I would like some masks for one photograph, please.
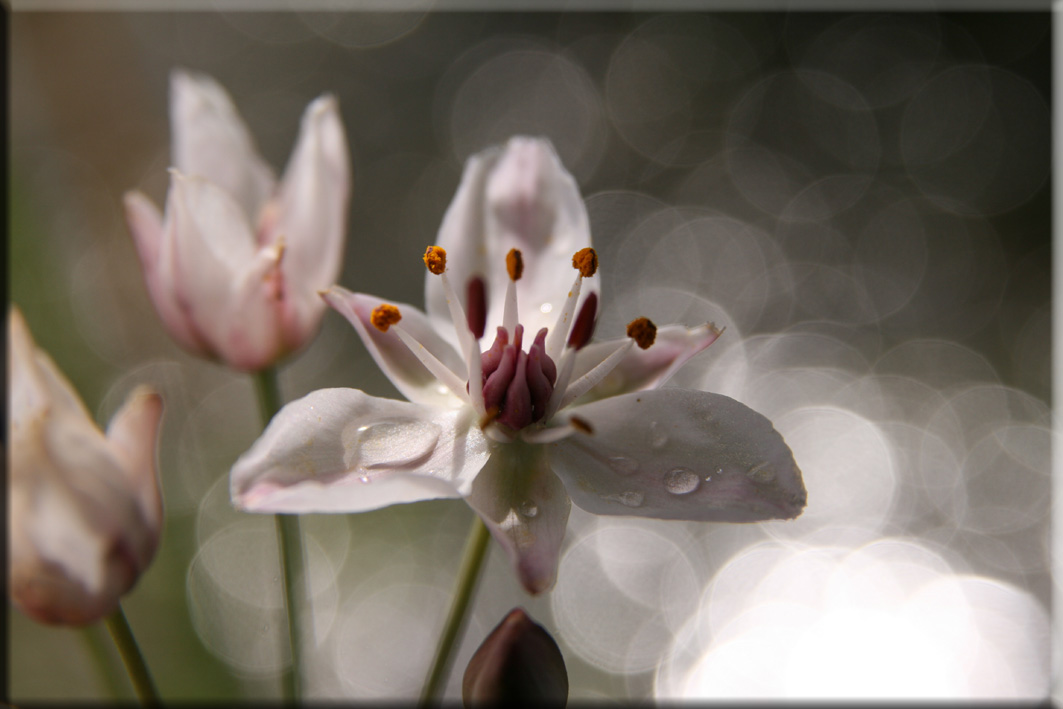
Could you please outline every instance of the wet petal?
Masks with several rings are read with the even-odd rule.
[[[549,446],[549,459],[577,505],[592,513],[706,521],[745,522],[796,517],[806,505],[806,494],[801,474],[787,445],[768,419],[729,397],[695,390],[663,389],[623,395],[567,409],[591,426],[590,435],[574,435]]]
[[[587,403],[600,399],[630,392],[657,388],[662,385],[691,358],[705,349],[719,337],[721,331],[710,324],[688,329],[679,325],[671,325],[658,328],[654,345],[644,350],[637,347],[630,348],[618,365],[591,390],[581,398],[580,403]],[[572,379],[575,381],[609,355],[625,338],[590,344],[577,353]]]
[[[283,177],[275,204],[269,206],[276,211],[268,225],[264,243],[271,244],[283,237],[286,251],[282,267],[289,287],[288,296],[293,313],[292,332],[287,336],[291,343],[303,343],[316,330],[325,306],[316,293],[336,282],[341,270],[350,188],[349,152],[336,100],[333,96],[322,96],[309,105],[303,115],[299,138]]]
[[[516,444],[495,446],[489,460],[473,481],[472,490],[466,501],[481,517],[494,537],[505,549],[524,588],[533,595],[552,588],[556,579],[560,548],[565,534],[571,503],[562,483],[550,468],[539,447]]]
[[[321,389],[289,404],[276,415],[256,443],[234,465],[231,475],[231,496],[237,508],[258,512],[357,512],[426,499],[458,497],[469,489],[472,477],[488,458],[487,444],[469,409],[443,410],[395,400],[372,397],[355,389]]]
[[[170,103],[172,139],[172,163],[181,172],[207,179],[228,193],[248,218],[256,214],[274,190],[275,179],[271,169],[260,157],[245,125],[224,88],[209,76],[176,69],[171,75]]]
[[[423,312],[411,305],[393,302],[370,295],[351,292],[337,285],[322,294],[327,303],[351,322],[377,364],[404,396],[411,401],[429,406],[454,407],[462,403],[415,357],[394,331],[382,332],[371,324],[370,317],[374,308],[386,302],[397,305],[402,315],[401,325],[440,361],[464,380],[465,365],[457,351],[432,328]]]
[[[173,284],[172,239],[167,239],[164,229],[172,228],[170,224],[164,225],[157,208],[140,192],[129,192],[124,197],[126,220],[139,255],[149,295],[167,331],[186,350],[201,356],[209,354],[209,349],[196,332],[186,313],[179,306]]]

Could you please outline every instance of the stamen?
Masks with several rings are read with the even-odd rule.
[[[581,292],[582,278],[592,276],[596,273],[598,262],[596,252],[591,248],[587,247],[575,253],[572,259],[572,266],[579,272],[572,287],[569,291],[565,302],[559,313],[553,329],[549,333],[547,344],[547,354],[555,360],[561,356],[566,337],[569,333],[572,317]]]
[[[484,280],[478,276],[473,276],[467,283],[467,319],[469,330],[478,341],[483,337],[485,330],[487,313],[486,294],[486,286]]]
[[[506,257],[506,265],[509,276],[512,281],[517,281],[522,277],[523,269],[523,263],[522,254],[520,250],[513,248],[508,253]]]
[[[400,325],[394,324],[395,332],[411,352],[426,368],[433,375],[459,398],[465,401],[470,401],[470,394],[466,390],[466,381],[454,372]]]
[[[582,249],[574,254],[572,261],[573,268],[579,270],[582,277],[588,278],[594,276],[598,267],[598,260],[596,252],[593,248],[588,247]]]
[[[402,318],[400,311],[396,306],[388,304],[382,304],[371,312],[370,322],[381,332],[387,332],[391,325],[398,323]]]
[[[597,301],[597,293],[591,292],[586,299],[572,327],[567,344],[571,348],[577,350],[588,344],[594,332]]]
[[[626,332],[628,336],[634,340],[639,347],[644,350],[649,348],[654,343],[656,335],[657,329],[654,323],[645,317],[640,317],[628,324]]]
[[[633,340],[624,340],[606,357],[602,361],[571,384],[567,383],[559,402],[558,409],[564,408],[586,393],[605,378],[615,368],[634,345]]]
[[[575,415],[569,417],[569,423],[578,431],[587,435],[593,435],[593,428],[589,422]]]
[[[441,275],[446,269],[446,252],[442,247],[434,246],[428,246],[423,257],[424,262],[429,271],[435,275]]]

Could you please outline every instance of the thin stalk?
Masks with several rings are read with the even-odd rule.
[[[285,606],[288,628],[288,638],[291,654],[291,665],[281,676],[283,700],[293,702],[299,701],[301,672],[300,653],[300,631],[299,616],[301,605],[300,581],[304,578],[304,557],[302,539],[298,517],[293,515],[277,515],[275,517],[284,592]],[[265,427],[281,407],[282,401],[276,367],[269,367],[253,374],[263,424]]]
[[[466,541],[452,599],[452,603],[444,629],[438,645],[434,661],[423,688],[420,701],[421,707],[426,707],[437,701],[436,695],[452,660],[451,656],[457,640],[463,629],[467,611],[486,556],[488,542],[490,538],[489,531],[478,516],[474,516]]]
[[[108,641],[104,639],[102,628],[96,624],[81,628],[81,635],[102,677],[109,695],[115,699],[126,699],[128,691],[126,681],[113,660],[108,648]]]
[[[149,670],[129,625],[123,610],[119,604],[118,609],[105,619],[105,623],[125,665],[134,689],[142,704],[147,705],[154,705],[159,703],[159,697]]]

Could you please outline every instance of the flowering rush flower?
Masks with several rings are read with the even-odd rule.
[[[315,333],[325,308],[317,292],[335,282],[341,268],[350,185],[348,149],[335,98],[326,94],[312,102],[303,114],[298,141],[280,184],[257,152],[246,127],[225,90],[210,77],[176,70],[171,77],[172,170],[164,217],[147,197],[136,191],[125,195],[126,218],[141,260],[150,297],[171,336],[190,353],[220,360],[239,370],[260,370],[309,341]]]
[[[110,614],[151,562],[158,543],[163,514],[155,463],[155,445],[162,408],[161,398],[145,386],[135,389],[110,423],[106,435],[97,428],[76,393],[46,353],[38,349],[20,312],[12,307],[9,317],[10,394],[9,545],[10,596],[16,607],[40,622],[83,626]]]
[[[659,386],[686,361],[712,343],[721,332],[712,325],[656,327],[646,318],[632,320],[627,337],[590,344],[597,304],[597,257],[590,245],[588,218],[573,178],[563,169],[549,142],[520,137],[470,158],[435,245],[425,253],[427,311],[334,286],[322,296],[353,325],[378,364],[410,403],[374,397],[353,389],[321,389],[284,407],[232,469],[230,492],[239,509],[269,512],[354,512],[431,498],[464,497],[506,550],[525,589],[534,594],[553,586],[571,502],[592,513],[690,520],[744,522],[797,516],[805,505],[806,491],[790,450],[766,418],[725,395]]]

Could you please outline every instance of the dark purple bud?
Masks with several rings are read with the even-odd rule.
[[[490,633],[470,660],[464,675],[462,687],[463,703],[468,707],[483,704],[516,705],[546,704],[563,708],[567,702],[569,682],[564,660],[558,645],[545,629],[530,619],[523,609],[516,608]]]
[[[568,346],[578,350],[589,342],[593,334],[595,323],[597,300],[597,294],[591,291],[585,300],[574,322],[569,335]]]
[[[483,336],[485,331],[487,311],[486,296],[486,288],[484,280],[478,276],[473,276],[467,284],[467,303],[466,312],[468,327],[478,341]]]

